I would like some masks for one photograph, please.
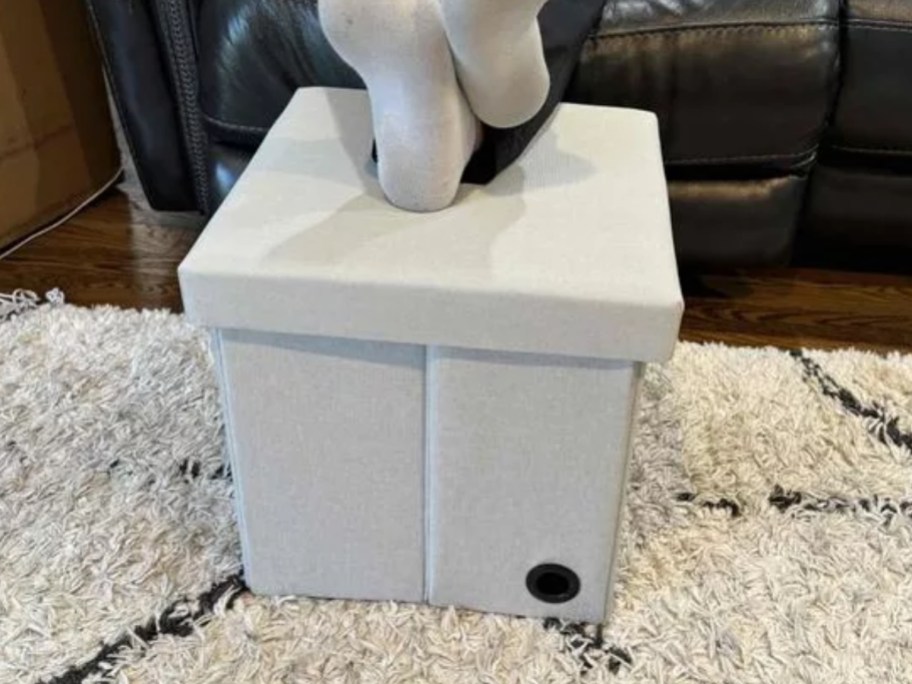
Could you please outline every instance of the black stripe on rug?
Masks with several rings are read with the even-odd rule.
[[[814,381],[825,396],[839,403],[846,412],[861,419],[869,433],[886,445],[893,445],[903,447],[912,452],[912,432],[903,431],[898,424],[899,418],[888,416],[884,407],[876,402],[867,405],[848,389],[842,386],[817,363],[802,351],[793,350],[789,353],[801,364],[806,379]]]
[[[680,492],[675,495],[675,501],[686,503],[691,503],[696,506],[711,510],[722,510],[726,512],[733,518],[741,517],[741,505],[735,501],[729,498],[711,499],[701,499],[697,494],[690,492]]]
[[[221,479],[228,480],[232,480],[230,469],[227,463],[224,463],[215,470],[207,474],[202,472],[202,464],[198,461],[189,459],[185,459],[178,464],[178,470],[181,476],[190,480],[197,480],[203,475],[210,480],[217,480]]]
[[[96,675],[110,668],[113,660],[117,655],[137,646],[145,649],[158,638],[165,635],[184,637],[190,636],[200,621],[213,613],[215,607],[220,601],[225,600],[225,606],[230,609],[238,597],[247,590],[242,573],[237,573],[215,584],[204,593],[191,600],[181,598],[170,605],[158,616],[139,626],[135,627],[110,644],[104,644],[90,660],[80,665],[72,667],[59,676],[46,680],[42,680],[42,684],[79,684],[92,675]]]
[[[912,500],[896,499],[875,495],[868,497],[844,497],[840,496],[820,497],[801,492],[784,489],[777,485],[768,498],[769,503],[783,513],[792,510],[797,510],[818,513],[850,513],[861,512],[874,514],[883,518],[884,524],[888,524],[893,518],[899,515],[912,520]]]
[[[578,660],[581,676],[600,664],[604,664],[612,674],[618,673],[622,667],[630,667],[633,663],[632,657],[628,651],[617,646],[606,643],[603,637],[603,628],[601,624],[597,625],[579,622],[570,622],[554,618],[548,618],[543,622],[546,629],[557,631],[564,638],[563,651]]]
[[[850,497],[840,496],[820,497],[793,490],[787,490],[776,484],[767,498],[767,503],[783,513],[791,510],[818,513],[868,513],[881,517],[884,524],[888,524],[895,516],[902,516],[912,521],[912,499],[898,499],[877,495],[865,497]],[[712,510],[720,510],[725,512],[733,519],[741,516],[741,508],[738,503],[728,498],[712,499],[702,499],[692,492],[680,492],[674,496],[676,501]]]

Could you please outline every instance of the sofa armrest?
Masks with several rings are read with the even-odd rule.
[[[189,168],[171,83],[166,70],[155,24],[147,0],[86,0],[103,55],[108,82],[138,176],[150,204],[154,209],[179,211],[200,210]]]

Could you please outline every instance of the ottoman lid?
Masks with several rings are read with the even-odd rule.
[[[391,207],[384,199],[369,158],[372,137],[369,101],[363,91],[311,88],[298,91],[178,271],[188,318],[205,326],[410,343],[648,361],[664,360],[673,352],[683,307],[676,269],[657,123],[653,114],[634,110],[563,104],[521,158],[486,187],[463,185],[454,206],[436,213],[411,213]]]

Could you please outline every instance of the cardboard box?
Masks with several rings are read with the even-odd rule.
[[[254,591],[352,598],[421,600],[497,612],[597,621],[605,617],[611,587],[631,434],[643,363],[669,359],[675,344],[682,311],[656,118],[646,112],[563,104],[524,155],[486,187],[464,186],[452,208],[427,214],[404,212],[386,203],[367,157],[371,141],[370,108],[364,92],[314,88],[298,91],[178,271],[189,319],[214,329],[248,582]]]
[[[120,158],[113,132],[99,54],[88,23],[84,3],[80,1],[3,0],[0,9],[0,248],[11,244],[73,210],[115,178],[120,168]]]

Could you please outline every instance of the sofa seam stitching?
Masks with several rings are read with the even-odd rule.
[[[907,148],[889,147],[878,147],[852,146],[837,144],[831,144],[828,146],[832,149],[849,152],[856,152],[860,153],[869,152],[888,154],[899,156],[906,155],[912,155],[912,149]]]
[[[174,23],[180,0],[156,0],[155,19],[159,25],[168,48],[164,52],[164,57],[170,71],[181,132],[186,151],[195,198],[202,213],[208,213],[209,197],[209,184],[205,166],[206,142],[198,138],[205,134],[200,123],[198,131],[194,123],[194,108],[198,113],[199,79],[184,62],[179,61],[177,54],[180,50],[188,47],[179,32],[178,24]],[[178,21],[184,18],[179,16]]]
[[[820,145],[816,145],[800,152],[792,153],[782,153],[762,155],[742,155],[711,157],[679,158],[669,158],[664,162],[669,165],[691,163],[707,163],[731,161],[756,161],[771,160],[800,159],[811,156],[817,153]]]
[[[647,28],[628,31],[617,31],[610,29],[597,31],[589,38],[594,39],[650,37],[658,35],[702,32],[706,33],[721,32],[744,32],[755,31],[761,33],[771,33],[788,31],[827,30],[834,30],[840,28],[837,20],[823,20],[819,21],[798,22],[785,24],[772,24],[759,22],[740,24],[726,24],[698,26],[678,26]]]
[[[851,20],[847,22],[848,28],[855,28],[879,31],[907,33],[912,33],[912,25],[896,25],[879,22],[865,21],[855,21]]]
[[[236,123],[227,121],[200,110],[203,119],[209,123],[226,129],[247,132],[251,132],[265,134],[269,131],[268,127]]]

